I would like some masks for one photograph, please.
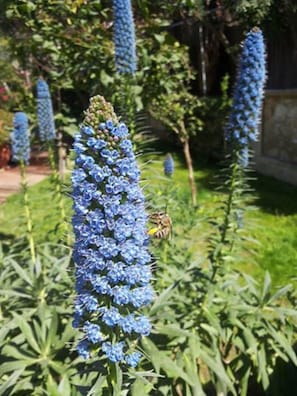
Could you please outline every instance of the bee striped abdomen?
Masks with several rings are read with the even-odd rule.
[[[149,217],[151,223],[157,226],[152,228],[148,231],[148,234],[156,238],[160,239],[164,239],[169,238],[172,228],[172,223],[171,219],[167,213],[163,212],[155,212],[157,213],[152,213]]]

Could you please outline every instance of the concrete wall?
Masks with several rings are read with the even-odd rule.
[[[255,148],[255,155],[256,169],[261,173],[272,176],[287,182],[297,185],[297,89],[292,90],[272,90],[266,91],[263,112],[261,129],[258,143]]]

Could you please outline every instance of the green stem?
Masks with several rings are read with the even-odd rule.
[[[29,204],[27,179],[26,178],[26,166],[23,160],[20,161],[21,185],[23,194],[24,207],[27,224],[27,236],[29,244],[31,257],[33,262],[36,262],[36,253],[35,244],[33,236],[33,226],[31,213]]]
[[[227,236],[228,232],[230,228],[230,216],[232,212],[234,205],[235,196],[238,191],[240,186],[238,184],[243,177],[242,173],[242,169],[233,161],[232,170],[230,178],[230,185],[223,221],[220,230],[221,230],[219,243],[221,247],[220,248],[216,255],[217,259],[213,260],[213,272],[211,278],[212,282],[214,282],[218,270],[222,265],[222,260],[223,254],[222,250],[226,244]],[[233,248],[233,239],[230,244],[230,253]]]
[[[61,224],[62,228],[65,233],[68,233],[68,226],[65,208],[63,196],[62,191],[61,180],[59,176],[55,159],[54,149],[52,143],[48,141],[47,143],[48,145],[49,160],[52,173],[52,179],[55,189],[55,193],[58,201],[58,205],[61,215],[61,220],[62,220]]]
[[[171,176],[169,176],[167,181],[166,182],[165,191],[164,196],[165,194],[165,212],[169,211],[168,210],[170,199],[170,195],[171,185],[172,181]]]

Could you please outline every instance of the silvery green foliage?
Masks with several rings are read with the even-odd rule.
[[[134,74],[136,70],[137,64],[136,49],[135,36],[135,32],[132,9],[130,0],[113,0],[114,20],[114,33],[115,55],[115,59],[116,67],[117,71],[121,74]]]
[[[45,80],[39,79],[37,83],[37,112],[39,129],[40,139],[43,141],[49,141],[54,140],[56,135],[52,103],[51,97],[48,85]]]
[[[167,154],[165,159],[163,163],[164,173],[167,176],[172,176],[174,171],[174,161],[171,155],[172,154]]]
[[[15,112],[13,124],[14,128],[11,135],[12,147],[12,155],[14,161],[22,161],[26,164],[30,163],[29,162],[30,156],[30,144],[28,126],[28,118],[24,112]]]
[[[226,136],[227,140],[238,146],[240,154],[240,160],[245,168],[248,164],[248,148],[249,142],[257,140],[257,130],[260,119],[264,94],[264,86],[266,77],[265,60],[265,49],[262,31],[257,28],[253,28],[247,35],[243,45],[233,99],[233,104],[226,130]]]
[[[74,327],[82,328],[84,335],[77,347],[79,354],[85,358],[89,357],[92,351],[105,355],[112,362],[125,362],[129,365],[135,366],[142,355],[128,346],[139,337],[150,334],[151,326],[147,317],[137,311],[148,304],[153,300],[153,291],[149,284],[151,279],[151,257],[147,247],[148,241],[146,226],[147,217],[145,212],[144,197],[139,185],[139,173],[127,127],[118,121],[112,107],[100,95],[92,98],[79,134],[75,138],[74,148],[75,156],[75,168],[72,174],[74,210],[74,215],[72,221],[75,235],[74,256],[76,267],[76,291]]]
[[[73,373],[78,372],[75,360],[75,352],[71,350],[76,332],[72,328],[70,319],[71,315],[71,300],[69,296],[73,283],[70,270],[71,262],[70,249],[58,244],[38,244],[38,260],[32,261],[28,247],[19,240],[16,244],[10,243],[7,252],[0,243],[0,300],[1,322],[0,342],[1,358],[0,395],[19,395],[23,393],[30,395],[33,388],[35,394],[57,394],[62,391],[63,396],[78,396],[74,383],[80,382],[80,378],[73,379]]]

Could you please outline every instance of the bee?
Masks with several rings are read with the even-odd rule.
[[[152,213],[149,217],[150,222],[156,226],[148,230],[149,235],[159,239],[167,239],[171,235],[172,229],[172,222],[170,216],[165,212],[154,212],[156,213]]]

